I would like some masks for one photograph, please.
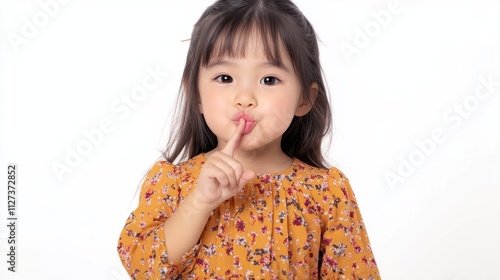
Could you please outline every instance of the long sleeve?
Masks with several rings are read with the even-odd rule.
[[[165,236],[163,228],[164,222],[176,209],[180,199],[180,191],[177,179],[179,172],[174,165],[164,161],[158,161],[151,169],[142,183],[138,206],[129,216],[119,238],[117,250],[123,265],[128,272],[132,279],[180,279],[180,274],[187,268],[194,265],[194,256],[200,245],[194,246],[191,250],[184,255],[181,261],[177,262],[167,262],[167,257],[165,241]]]
[[[369,240],[356,199],[348,180],[337,168],[330,168],[328,176],[328,188],[323,195],[324,211],[322,221],[326,226],[321,242],[320,273],[321,278],[326,279],[341,279],[370,280],[381,279],[375,259],[370,245]]]

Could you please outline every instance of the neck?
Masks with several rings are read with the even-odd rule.
[[[286,169],[292,165],[293,159],[284,153],[281,149],[279,140],[277,145],[270,145],[254,149],[247,150],[237,149],[232,157],[242,164],[244,170],[251,170],[258,174],[272,173],[279,172]],[[205,157],[209,158],[212,153],[221,149],[221,147],[218,147],[213,150],[205,153]]]
[[[280,150],[272,153],[255,150],[250,151],[236,151],[234,157],[238,161],[243,165],[244,170],[251,170],[258,174],[273,173],[281,171],[286,169],[293,163],[293,159],[288,156]]]

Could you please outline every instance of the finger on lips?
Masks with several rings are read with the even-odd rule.
[[[245,125],[245,119],[241,118],[235,131],[231,137],[228,141],[226,145],[221,151],[226,154],[232,156],[234,155],[234,151],[236,150],[241,135],[244,129]]]

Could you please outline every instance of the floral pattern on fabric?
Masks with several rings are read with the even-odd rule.
[[[142,184],[139,205],[129,216],[119,238],[118,255],[132,279],[344,279],[366,280],[380,279],[377,266],[354,194],[346,177],[336,168],[324,169],[310,166],[296,158],[289,168],[280,173],[258,174],[242,191],[213,210],[198,243],[177,262],[169,262],[166,251],[163,224],[175,211],[179,205],[195,188],[197,178],[206,158],[201,154],[185,162],[177,165],[162,161],[155,163]]]

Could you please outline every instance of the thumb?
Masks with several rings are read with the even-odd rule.
[[[240,189],[244,187],[246,183],[247,183],[251,180],[256,176],[255,172],[254,172],[250,170],[246,170],[241,176],[239,180],[239,185]]]

